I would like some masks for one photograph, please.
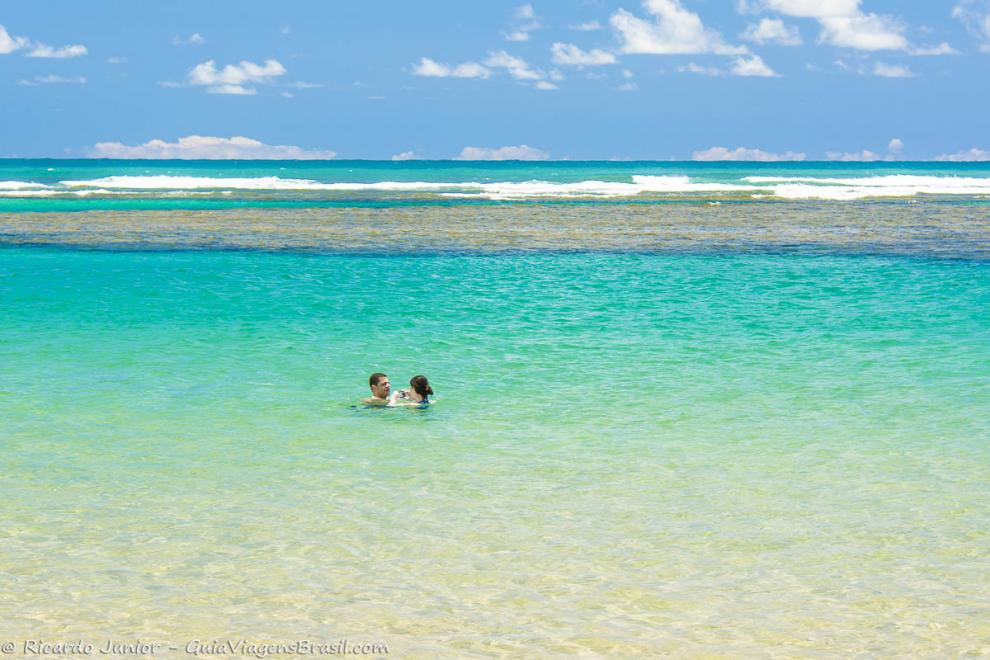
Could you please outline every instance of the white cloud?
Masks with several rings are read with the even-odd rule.
[[[393,155],[391,158],[392,161],[418,160],[419,158],[415,153],[415,152],[410,150]]]
[[[247,85],[270,83],[274,78],[284,75],[287,71],[277,60],[269,59],[261,65],[248,61],[242,61],[237,65],[228,65],[218,71],[213,59],[195,66],[188,74],[188,80],[191,85],[207,86],[208,93],[222,94],[253,95],[256,91]]]
[[[70,45],[54,48],[41,42],[34,42],[27,37],[19,36],[11,36],[3,25],[0,25],[0,55],[9,54],[15,51],[27,48],[31,49],[25,56],[35,58],[70,58],[82,56],[88,54],[87,48],[81,44]]]
[[[903,27],[890,17],[873,14],[848,17],[830,18],[820,20],[823,28],[821,40],[837,46],[869,51],[884,50],[905,50],[909,44],[903,34]]]
[[[123,57],[110,57],[106,60],[108,64],[117,65],[127,63],[127,58]]]
[[[726,71],[717,67],[704,66],[691,62],[686,65],[678,67],[678,71],[684,73],[690,73],[714,77],[725,75],[729,73],[737,76],[750,77],[779,77],[779,75],[763,62],[762,58],[756,55],[736,58],[730,71]]]
[[[535,89],[546,91],[560,89],[556,84],[546,81],[539,81],[533,84]]]
[[[726,72],[716,67],[707,67],[691,62],[686,65],[678,67],[678,71],[684,73],[691,73],[715,77],[716,76],[724,75]]]
[[[140,145],[130,146],[117,142],[106,142],[97,144],[89,150],[89,156],[99,158],[144,159],[292,159],[307,160],[335,158],[336,153],[332,151],[307,150],[297,146],[275,145],[268,145],[256,140],[244,137],[235,137],[227,138],[192,135],[180,138],[175,142],[171,143],[156,139]]]
[[[953,154],[945,154],[934,157],[936,161],[959,162],[990,161],[990,150],[986,150],[975,148]]]
[[[653,15],[655,20],[651,22],[637,17],[623,9],[619,9],[611,18],[610,22],[622,41],[622,51],[631,54],[693,54],[710,53],[730,55],[738,55],[748,52],[747,47],[727,45],[718,32],[705,28],[699,16],[685,9],[678,0],[645,0],[644,5],[648,12]]]
[[[492,69],[505,69],[514,79],[533,82],[542,81],[543,85],[533,85],[540,89],[556,89],[555,85],[546,81],[548,74],[540,70],[533,69],[521,58],[513,56],[504,51],[497,51],[489,54],[488,58],[482,63],[468,62],[452,66],[423,57],[418,64],[414,66],[412,73],[419,76],[433,77],[488,78],[493,74]],[[563,76],[555,70],[550,72],[549,77],[553,80],[562,80]]]
[[[504,51],[497,51],[490,54],[488,58],[483,62],[485,66],[493,68],[505,68],[513,78],[520,80],[541,80],[546,77],[543,72],[531,69],[527,63],[521,58],[513,56]]]
[[[413,74],[426,77],[447,77],[451,75],[452,68],[448,65],[437,62],[429,58],[421,57],[420,61],[413,69]]]
[[[35,86],[39,84],[84,84],[88,81],[82,76],[74,76],[66,77],[53,74],[43,76],[36,76],[31,80],[20,80],[17,84],[25,86]]]
[[[591,21],[569,26],[571,30],[587,32],[588,31],[596,31],[602,29],[602,25],[597,21],[593,20]]]
[[[771,9],[787,15],[814,18],[849,16],[860,12],[859,6],[862,0],[754,0],[750,3],[750,7],[758,11],[762,9]]]
[[[826,153],[827,159],[831,161],[856,162],[873,161],[883,160],[882,156],[869,150],[864,149],[860,152],[838,152],[830,151]]]
[[[760,0],[755,6],[746,4],[749,9],[769,9],[788,16],[816,19],[822,28],[818,42],[849,48],[870,51],[883,50],[908,50],[908,42],[904,35],[904,25],[892,16],[863,12],[860,8],[860,0]]]
[[[292,81],[285,86],[297,89],[312,89],[323,88],[325,84],[319,83],[314,83],[303,81]]]
[[[187,38],[183,38],[178,36],[173,37],[172,42],[173,45],[202,45],[206,43],[205,38],[199,33],[194,33]]]
[[[915,73],[911,71],[909,67],[898,65],[890,65],[880,62],[876,62],[874,66],[874,74],[881,77],[896,78],[908,78],[915,77]]]
[[[490,74],[489,70],[482,65],[472,62],[466,62],[455,67],[451,74],[455,77],[476,78],[476,77],[487,78]]]
[[[28,38],[17,36],[11,36],[3,25],[0,25],[0,55],[8,54],[28,46],[30,42]]]
[[[706,150],[693,152],[692,160],[699,161],[758,161],[762,162],[783,161],[802,161],[806,159],[806,154],[788,151],[782,154],[767,152],[760,149],[753,149],[742,147],[732,150],[722,147],[713,147]]]
[[[527,21],[529,22],[516,26],[510,33],[503,33],[504,38],[509,41],[517,42],[528,41],[530,37],[529,33],[540,28],[541,24],[536,18],[534,7],[530,4],[526,4],[517,8],[514,14],[514,18],[518,21]]]
[[[859,61],[850,63],[842,59],[837,59],[834,64],[840,69],[844,71],[864,76],[873,75],[881,77],[894,78],[908,78],[917,77],[917,74],[908,67],[903,65],[893,65],[880,62]]]
[[[827,159],[833,161],[856,162],[889,161],[896,161],[904,147],[904,142],[898,138],[892,138],[887,145],[887,152],[885,156],[867,149],[857,152],[848,152],[830,151],[826,152]]]
[[[42,43],[34,43],[32,49],[27,55],[27,57],[38,58],[56,58],[60,59],[67,58],[72,58],[86,55],[88,51],[86,47],[82,45],[70,45],[57,48],[53,48]]]
[[[618,61],[613,54],[600,49],[593,49],[589,51],[584,51],[574,44],[555,42],[552,46],[552,61],[558,64],[572,66],[594,66],[614,64]]]
[[[919,56],[959,55],[959,51],[954,48],[946,42],[943,42],[935,46],[923,47],[917,47],[913,48],[908,51],[910,55]]]
[[[980,50],[985,53],[990,53],[990,3],[985,0],[962,0],[953,8],[952,16],[963,22],[969,32],[980,41]]]
[[[524,145],[515,146],[506,146],[498,148],[466,147],[460,153],[458,160],[493,160],[497,161],[506,160],[546,160],[550,157],[546,152]]]
[[[738,76],[751,77],[778,77],[778,74],[765,64],[759,56],[754,54],[748,57],[740,57],[735,60],[732,69],[732,73]]]
[[[797,26],[788,26],[780,19],[763,18],[758,24],[750,24],[742,34],[741,37],[746,40],[760,44],[772,43],[777,45],[794,46],[803,44]]]
[[[248,88],[241,85],[229,84],[223,84],[221,85],[212,86],[207,89],[207,93],[214,94],[237,95],[248,95],[253,96],[258,92],[253,88]]]
[[[440,63],[426,57],[422,57],[419,62],[413,69],[413,74],[418,76],[431,77],[483,78],[487,78],[491,75],[491,71],[485,67],[475,62],[467,62],[452,67],[446,64]]]
[[[637,84],[634,82],[627,82],[620,85],[617,89],[618,91],[627,92],[637,91],[639,89]]]

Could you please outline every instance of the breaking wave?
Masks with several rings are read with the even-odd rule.
[[[367,193],[432,195],[447,198],[496,200],[630,198],[641,196],[729,196],[760,199],[789,199],[854,200],[858,199],[912,197],[919,195],[959,196],[990,196],[990,177],[930,176],[897,174],[882,176],[847,177],[783,176],[753,176],[733,177],[728,181],[712,181],[681,175],[633,175],[624,181],[587,180],[571,182],[560,182],[543,180],[490,182],[473,181],[451,182],[429,181],[331,182],[272,176],[253,177],[139,176],[112,176],[83,180],[68,180],[49,185],[26,181],[0,181],[0,197],[80,197],[112,195],[177,197],[232,194],[236,191],[290,193]]]

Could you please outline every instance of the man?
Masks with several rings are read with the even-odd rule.
[[[388,404],[391,392],[389,378],[385,373],[376,372],[371,375],[369,379],[369,385],[373,396],[362,400],[365,405],[383,406]]]

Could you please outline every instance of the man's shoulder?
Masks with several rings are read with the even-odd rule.
[[[386,405],[388,402],[388,400],[373,396],[366,398],[362,401],[365,405]]]

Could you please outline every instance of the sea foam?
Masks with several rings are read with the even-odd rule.
[[[942,195],[981,195],[990,194],[990,178],[976,177],[901,175],[888,175],[884,176],[836,178],[830,177],[772,177],[750,176],[743,179],[756,184],[769,184],[775,196],[790,199],[802,199],[813,198],[841,200],[874,197],[911,197],[919,194]]]
[[[9,190],[23,190],[30,189],[45,188],[45,185],[33,182],[17,181],[0,181],[0,191]]]
[[[391,191],[424,191],[450,189],[479,189],[483,184],[470,182],[458,183],[404,182],[389,181],[368,183],[325,183],[307,179],[285,179],[278,177],[232,178],[224,177],[194,177],[161,175],[159,176],[113,176],[90,180],[71,180],[61,182],[64,186],[74,188],[95,186],[112,189],[147,190],[162,190],[229,189],[267,191],[271,190],[302,191],[357,191],[368,190]]]
[[[924,195],[990,195],[990,177],[899,175],[853,177],[775,176],[745,176],[728,181],[706,181],[684,175],[632,175],[625,181],[607,181],[594,179],[572,182],[560,182],[543,180],[482,182],[478,181],[417,181],[323,182],[311,179],[276,177],[218,177],[162,175],[148,176],[117,175],[85,180],[66,180],[55,186],[23,181],[0,181],[0,197],[39,197],[65,195],[85,196],[114,194],[140,196],[154,195],[176,197],[187,195],[231,194],[236,191],[359,193],[363,192],[431,194],[451,198],[499,200],[602,198],[629,198],[644,195],[730,195],[757,198],[847,200]]]

